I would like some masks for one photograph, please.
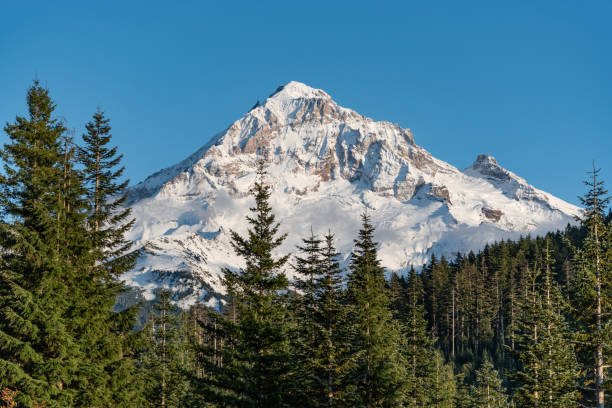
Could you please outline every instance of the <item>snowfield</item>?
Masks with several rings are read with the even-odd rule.
[[[347,263],[352,244],[360,225],[360,214],[365,210],[371,215],[379,244],[379,253],[385,267],[402,273],[412,265],[419,267],[434,253],[438,256],[481,249],[486,243],[528,235],[536,235],[563,228],[579,213],[579,208],[531,186],[525,180],[501,167],[492,156],[480,155],[471,167],[461,170],[435,158],[415,142],[411,131],[388,122],[374,120],[337,105],[326,92],[291,81],[242,117],[184,161],[154,174],[129,189],[129,200],[136,222],[129,236],[143,252],[135,269],[122,276],[127,284],[141,291],[145,298],[152,299],[156,288],[166,285],[176,291],[176,299],[183,308],[201,300],[213,307],[223,290],[220,279],[223,267],[241,267],[241,260],[234,255],[229,240],[229,231],[246,232],[245,217],[254,200],[247,194],[254,180],[257,158],[264,157],[268,165],[269,181],[274,191],[271,202],[282,232],[290,234],[280,252],[291,251],[311,229],[320,235],[331,229],[336,235],[338,248]]]

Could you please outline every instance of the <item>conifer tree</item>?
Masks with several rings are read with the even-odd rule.
[[[447,296],[451,290],[451,269],[449,264],[443,255],[439,261],[432,255],[431,262],[424,271],[425,284],[427,288],[426,302],[429,319],[429,324],[431,336],[441,341],[440,346],[443,350],[448,350],[449,346],[446,341],[447,336],[441,337],[442,334],[447,334],[449,330],[448,310],[451,299]]]
[[[283,293],[287,291],[288,281],[282,269],[290,256],[275,257],[272,252],[281,245],[287,234],[278,234],[279,228],[269,203],[272,188],[266,183],[264,161],[259,160],[257,179],[251,191],[256,203],[247,219],[249,227],[246,238],[232,230],[232,245],[235,252],[245,260],[245,267],[237,270],[224,269],[224,283],[237,317],[229,319],[218,315],[212,320],[219,323],[231,343],[224,346],[222,366],[217,363],[216,370],[221,373],[221,381],[209,378],[204,380],[201,389],[207,389],[211,398],[230,406],[245,407],[279,407],[289,403],[288,398],[291,385],[287,384],[289,377],[289,340],[286,302]]]
[[[421,407],[426,405],[429,398],[426,380],[430,375],[434,358],[432,346],[433,342],[427,331],[427,324],[424,305],[424,290],[421,278],[412,267],[409,273],[407,295],[408,300],[407,313],[403,328],[405,340],[403,346],[406,364],[406,381],[407,407]]]
[[[315,281],[315,301],[317,306],[314,314],[315,332],[315,343],[319,345],[314,351],[314,359],[313,376],[315,380],[316,406],[331,408],[336,407],[348,407],[347,397],[350,392],[346,379],[346,374],[352,365],[349,359],[351,331],[352,325],[348,320],[349,316],[345,300],[343,272],[338,261],[339,254],[334,245],[334,235],[329,231],[324,238],[324,242],[321,252],[321,273]]]
[[[474,408],[504,408],[508,406],[507,396],[502,385],[502,381],[499,377],[498,372],[494,369],[493,365],[488,357],[485,357],[481,367],[476,373],[476,385],[472,389],[472,402]]]
[[[148,338],[146,349],[142,358],[142,368],[145,379],[144,383],[144,391],[147,407],[175,408],[182,407],[189,389],[189,383],[183,368],[185,362],[183,358],[186,347],[186,342],[180,331],[179,309],[171,301],[172,292],[166,288],[158,292],[154,308],[154,315],[144,330]]]
[[[390,276],[389,285],[391,301],[391,308],[393,312],[393,318],[399,321],[402,322],[406,319],[407,305],[408,301],[406,291],[406,282],[403,276],[401,278],[396,272],[392,272]]]
[[[200,304],[190,310],[194,326],[188,338],[190,347],[193,351],[194,360],[188,372],[188,376],[193,391],[189,396],[190,406],[227,406],[231,407],[244,406],[249,406],[240,393],[244,383],[242,377],[244,370],[237,344],[240,339],[237,309],[233,300],[229,299],[226,305],[220,304],[219,310],[212,310]]]
[[[115,379],[105,368],[103,356],[112,355],[112,348],[108,347],[106,336],[101,342],[95,334],[101,323],[93,317],[100,313],[100,306],[106,302],[109,312],[117,297],[105,298],[103,288],[99,281],[87,273],[95,261],[94,250],[87,226],[86,219],[88,211],[82,172],[77,170],[75,158],[76,147],[71,136],[62,139],[62,159],[60,166],[62,176],[60,182],[61,187],[58,196],[61,212],[56,216],[60,232],[59,253],[65,262],[73,271],[70,283],[70,303],[66,313],[67,327],[82,353],[73,384],[75,391],[73,406],[96,406],[113,401],[113,393],[107,386]],[[116,354],[113,363],[121,359]]]
[[[446,363],[441,352],[436,350],[433,354],[433,359],[431,363],[431,367],[426,386],[430,393],[430,399],[426,406],[438,408],[454,408],[457,395],[456,379],[455,378],[452,364]]]
[[[10,140],[1,153],[5,166],[1,181],[0,207],[4,217],[0,227],[0,314],[0,389],[7,389],[14,394],[14,400],[24,406],[43,404],[47,406],[71,406],[75,395],[75,379],[81,354],[70,332],[67,317],[73,288],[75,268],[69,264],[60,246],[62,239],[62,156],[61,141],[65,131],[63,124],[53,117],[54,105],[47,90],[36,81],[27,93],[28,117],[18,116],[14,124],[7,124],[5,130]]]
[[[92,241],[97,252],[97,263],[102,274],[107,280],[109,276],[116,276],[131,269],[134,265],[136,254],[127,255],[132,244],[126,237],[126,233],[131,229],[135,220],[130,218],[131,209],[125,205],[127,198],[126,189],[130,180],[120,181],[125,169],[121,164],[123,154],[118,154],[116,146],[109,146],[112,139],[110,121],[98,107],[91,121],[86,124],[87,133],[83,135],[84,146],[79,149],[79,156],[84,169],[84,177],[87,184],[87,197],[90,207],[88,222]]]
[[[296,274],[295,283],[296,292],[292,299],[292,314],[295,321],[295,328],[292,340],[292,354],[296,365],[292,382],[297,386],[295,391],[294,402],[307,406],[315,406],[317,398],[321,398],[317,388],[317,380],[314,375],[315,353],[320,345],[319,340],[315,335],[315,315],[318,308],[315,297],[316,282],[322,272],[321,247],[321,240],[315,236],[311,229],[310,237],[302,239],[303,244],[297,248],[301,256],[296,256],[294,268]]]
[[[526,269],[526,275],[529,283],[524,296],[519,302],[520,314],[518,320],[519,332],[517,336],[517,348],[514,353],[521,366],[514,372],[513,378],[520,386],[516,389],[517,399],[521,406],[537,406],[542,400],[542,387],[541,383],[542,377],[541,345],[542,337],[542,306],[538,291],[539,269],[535,267]]]
[[[74,305],[72,321],[83,323],[74,325],[73,329],[82,349],[88,351],[81,374],[82,390],[79,395],[79,403],[87,406],[108,405],[138,406],[139,383],[132,374],[134,370],[134,360],[128,343],[133,335],[132,330],[135,320],[136,306],[117,313],[114,309],[119,294],[126,291],[118,276],[134,267],[136,253],[126,254],[131,244],[124,236],[133,224],[133,220],[129,220],[130,210],[121,207],[126,198],[125,191],[128,181],[118,182],[124,167],[118,168],[122,156],[117,154],[117,147],[108,148],[111,138],[109,121],[99,109],[86,126],[88,133],[82,136],[86,144],[71,155],[77,154],[82,168],[79,196],[81,200],[68,206],[79,218],[78,226],[70,227],[74,231],[80,231],[83,236],[75,241],[89,243],[88,253],[80,267],[80,274],[77,284],[78,298],[82,300]],[[76,210],[77,203],[81,209]]]
[[[517,391],[517,400],[524,406],[554,407],[559,408],[575,405],[577,398],[576,382],[578,373],[576,360],[568,326],[561,312],[563,307],[561,291],[554,280],[550,266],[551,258],[546,247],[544,258],[545,268],[542,277],[538,269],[531,273],[531,286],[527,300],[523,307],[523,314],[520,320],[522,331],[519,341],[518,359],[521,363],[521,369],[513,375],[520,385]]]
[[[456,394],[454,402],[454,408],[472,408],[473,403],[472,398],[472,391],[468,383],[467,378],[471,370],[470,364],[469,363],[460,367],[460,372],[455,375],[456,389]]]
[[[369,407],[387,407],[398,406],[403,401],[405,368],[404,362],[399,351],[401,344],[399,327],[393,319],[390,307],[390,296],[385,286],[384,270],[377,256],[377,245],[374,239],[374,230],[368,215],[364,213],[362,217],[362,226],[352,254],[348,284],[348,301],[351,305],[353,321],[355,325],[355,336],[353,340],[352,350],[354,365],[350,374],[351,380],[357,389],[355,405]]]
[[[589,189],[581,200],[585,207],[580,222],[588,230],[583,245],[574,255],[573,295],[575,300],[575,317],[578,323],[578,337],[581,353],[581,361],[585,368],[582,386],[587,402],[599,408],[604,407],[606,400],[605,393],[607,373],[611,366],[612,340],[612,232],[609,224],[605,223],[605,210],[610,201],[602,181],[598,180],[599,170],[593,166],[590,180],[584,181]]]
[[[541,323],[542,329],[543,370],[542,375],[543,402],[540,406],[560,408],[575,405],[578,397],[577,385],[578,373],[578,368],[572,336],[564,315],[567,307],[563,297],[562,291],[552,273],[551,266],[552,259],[549,250],[549,239],[546,239],[544,280],[541,285],[540,291],[543,319]]]

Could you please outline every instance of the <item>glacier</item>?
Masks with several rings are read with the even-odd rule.
[[[404,272],[412,265],[419,268],[433,255],[452,257],[455,253],[481,249],[488,243],[562,229],[580,213],[579,208],[529,185],[526,180],[503,168],[492,156],[481,154],[470,167],[462,170],[434,157],[416,143],[411,130],[386,121],[377,121],[338,105],[326,92],[298,82],[291,82],[280,87],[262,103],[258,104],[186,159],[156,173],[128,189],[128,201],[136,221],[128,236],[141,251],[136,267],[121,277],[125,283],[139,292],[146,299],[153,299],[157,287],[168,287],[175,291],[175,300],[184,308],[200,301],[213,307],[225,291],[221,282],[222,269],[241,267],[243,262],[232,251],[229,236],[231,229],[244,235],[247,227],[245,219],[253,200],[248,191],[255,178],[257,159],[265,159],[272,192],[271,204],[282,229],[289,235],[279,252],[292,252],[311,228],[317,234],[333,231],[344,262],[348,262],[353,241],[360,226],[360,214],[367,210],[376,229],[380,258],[388,271]]]

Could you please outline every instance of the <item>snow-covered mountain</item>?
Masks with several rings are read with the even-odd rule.
[[[501,167],[490,155],[480,155],[470,167],[460,170],[436,158],[416,144],[411,131],[389,122],[373,120],[335,103],[327,93],[298,82],[292,82],[280,88],[184,161],[154,174],[129,189],[129,200],[136,222],[130,236],[143,251],[136,268],[123,276],[128,284],[142,290],[145,297],[151,298],[154,289],[162,285],[173,287],[184,306],[196,301],[215,302],[215,294],[223,292],[219,277],[223,267],[241,266],[241,261],[232,253],[228,231],[246,232],[245,218],[252,201],[247,193],[254,180],[257,159],[263,157],[268,165],[269,180],[274,190],[271,202],[282,230],[289,234],[282,250],[291,252],[311,227],[315,233],[323,233],[330,229],[336,234],[338,247],[347,260],[353,239],[360,225],[360,215],[366,208],[374,223],[382,262],[390,270],[403,270],[411,265],[422,265],[433,253],[440,255],[479,249],[489,242],[530,234],[534,235],[565,227],[579,211],[577,207],[531,186],[524,179]]]

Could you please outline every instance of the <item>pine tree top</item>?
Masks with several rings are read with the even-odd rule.
[[[603,223],[606,217],[605,211],[609,204],[611,197],[607,195],[608,193],[604,186],[604,182],[599,179],[599,174],[601,169],[596,168],[594,163],[591,171],[588,172],[589,176],[584,182],[588,189],[584,196],[579,198],[581,202],[585,207],[582,216],[577,217],[577,220],[582,222],[582,224],[591,227],[596,223],[599,224]]]
[[[288,283],[287,279],[282,269],[289,259],[289,254],[276,259],[273,255],[273,250],[280,246],[286,238],[287,234],[278,234],[280,223],[275,222],[275,216],[268,201],[271,195],[271,188],[266,182],[265,163],[261,159],[258,163],[258,174],[251,192],[255,199],[255,206],[250,208],[251,214],[246,217],[249,227],[246,238],[242,236],[235,231],[231,230],[232,246],[236,254],[244,258],[246,262],[246,267],[240,271],[224,270],[225,283],[231,291],[236,290],[240,292],[267,293],[285,289]]]

